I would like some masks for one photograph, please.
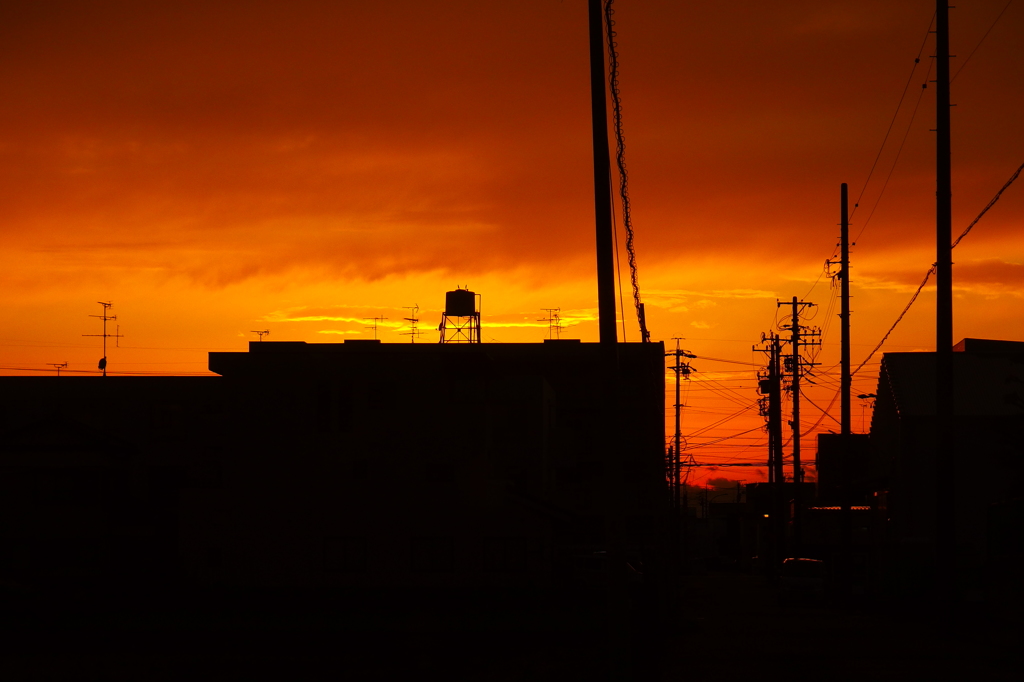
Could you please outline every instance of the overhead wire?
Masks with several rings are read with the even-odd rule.
[[[935,14],[933,13],[923,40],[920,47],[917,55],[914,60],[914,65],[908,78],[896,109],[888,127],[880,147],[856,202],[850,216],[852,218],[856,211],[864,194],[879,160],[897,117],[915,73],[932,27],[935,20]]]
[[[992,30],[1009,7],[1013,0],[1009,0],[989,27],[988,29],[976,45],[960,65],[960,66],[950,80],[951,84],[959,74],[966,66],[969,61],[984,42]]]
[[[612,104],[613,129],[616,142],[616,163],[619,173],[619,191],[623,216],[622,222],[626,233],[625,243],[630,271],[633,299],[641,335],[641,341],[649,341],[649,333],[646,326],[640,295],[634,241],[634,231],[631,219],[631,206],[628,191],[628,174],[625,158],[625,145],[622,118],[621,94],[619,87],[619,67],[616,36],[614,29],[615,22],[612,17],[614,13],[612,6],[614,0],[605,0],[604,9],[609,65],[609,88]]]
[[[882,346],[916,300],[931,276],[937,269],[933,266],[927,271],[923,280],[897,319],[867,357],[850,375],[855,375],[874,355]],[[994,205],[999,199],[1003,193],[1020,175],[1024,168],[1022,163],[1008,180],[979,214],[957,238],[950,248],[955,248],[960,242],[973,228],[978,222]]]
[[[899,160],[903,149],[908,138],[925,91],[927,84],[927,80],[932,68],[933,64],[930,62],[925,75],[925,82],[919,92],[919,96],[913,110],[902,139],[881,189],[869,213],[867,218],[861,226],[857,234],[852,242],[852,246],[857,244],[879,205]]]

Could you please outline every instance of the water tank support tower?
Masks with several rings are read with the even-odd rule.
[[[445,309],[438,329],[440,333],[440,343],[481,343],[480,313],[482,296],[467,289],[458,289],[446,292],[445,299]]]

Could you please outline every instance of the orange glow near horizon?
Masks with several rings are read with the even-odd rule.
[[[369,318],[385,317],[377,332],[382,342],[409,342],[406,307],[418,305],[424,342],[434,342],[445,291],[462,284],[483,295],[483,342],[539,342],[549,334],[544,308],[560,308],[565,337],[597,341],[586,7],[583,1],[349,3],[305,0],[293,3],[180,3],[4,4],[0,68],[5,104],[0,109],[0,303],[3,313],[1,374],[54,374],[48,363],[69,363],[68,370],[93,371],[100,356],[97,300],[112,300],[124,339],[108,353],[110,372],[205,373],[207,351],[244,349],[256,330],[270,330],[269,339],[320,343],[372,337]],[[839,331],[835,290],[821,273],[838,240],[840,182],[861,205],[851,218],[854,366],[864,359],[902,310],[934,259],[934,97],[927,87],[930,37],[863,198],[861,193],[927,30],[934,4],[925,0],[688,6],[677,2],[617,0],[616,26],[640,286],[654,338],[697,354],[684,394],[683,432],[700,468],[693,480],[763,480],[764,468],[722,466],[765,459],[754,374],[764,358],[751,350],[784,313],[775,303],[795,296],[819,304],[806,315],[826,332],[803,411],[805,460],[813,460],[815,432],[837,430]],[[1013,3],[974,52],[1006,2],[985,0],[952,11],[953,101],[954,234],[959,234],[1023,161],[1024,6]],[[1019,181],[954,251],[955,336],[1023,340],[1024,254],[1024,181]],[[933,288],[927,288],[882,350],[933,350]],[[854,395],[876,392],[878,354],[854,379]],[[626,277],[626,341],[639,340]],[[668,371],[667,433],[675,389]],[[854,430],[862,429],[862,405],[854,399]]]

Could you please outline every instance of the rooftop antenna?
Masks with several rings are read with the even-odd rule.
[[[104,302],[100,301],[99,303],[103,308],[103,315],[90,315],[90,317],[94,317],[102,319],[103,323],[103,334],[87,334],[82,336],[96,337],[98,336],[103,338],[103,356],[99,362],[98,367],[102,372],[102,376],[107,377],[106,369],[107,365],[107,338],[120,338],[119,329],[119,325],[116,333],[112,335],[107,333],[107,324],[108,320],[117,320],[116,315],[108,315],[109,310],[112,306],[112,302]]]
[[[411,310],[411,317],[402,318],[410,323],[410,330],[400,333],[403,335],[410,335],[412,344],[423,332],[417,328],[419,320],[417,316],[419,309],[418,304],[410,307],[406,306],[402,308]]]
[[[554,309],[545,308],[544,311],[548,313],[548,317],[538,321],[544,321],[549,323],[549,334],[548,339],[560,339],[560,333],[563,328],[560,319],[560,308],[552,308]]]
[[[372,320],[373,322],[372,326],[367,326],[366,329],[373,329],[374,335],[374,340],[378,339],[377,338],[377,334],[378,324],[389,318],[382,316],[381,317],[365,318],[364,319]]]
[[[46,363],[50,366],[52,366],[55,368],[58,378],[60,375],[60,371],[63,367],[65,370],[68,366],[68,361],[63,363]]]
[[[251,333],[256,333],[259,337],[259,341],[262,342],[264,336],[270,335],[269,334],[269,330],[251,330]]]

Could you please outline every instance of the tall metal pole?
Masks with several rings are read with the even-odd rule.
[[[848,219],[848,187],[846,183],[841,183],[841,336],[841,432],[844,438],[844,450],[851,431],[851,392],[852,382],[851,369],[850,304],[849,224]]]
[[[610,163],[605,76],[604,18],[601,0],[588,0],[593,143],[595,212],[597,259],[598,300],[600,341],[604,344],[613,344],[617,343],[615,291],[614,248],[612,225],[612,211]]]
[[[949,58],[949,21],[947,0],[936,0],[936,78],[937,90],[936,113],[936,268],[937,291],[936,312],[936,491],[936,558],[940,585],[950,585],[955,573],[955,499],[953,467],[955,432],[954,423],[953,342],[951,224],[951,156]]]

